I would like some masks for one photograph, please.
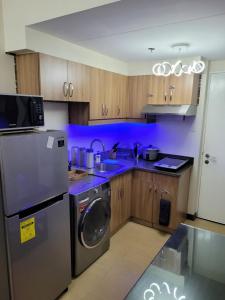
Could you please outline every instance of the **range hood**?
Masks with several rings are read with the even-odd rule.
[[[144,106],[142,110],[142,114],[153,115],[173,115],[190,116],[194,116],[196,115],[197,107],[196,105],[152,105],[148,104]]]

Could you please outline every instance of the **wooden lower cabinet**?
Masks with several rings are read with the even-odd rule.
[[[154,174],[154,181],[155,187],[153,201],[153,227],[171,232],[176,230],[177,226],[186,219],[187,209],[188,204],[189,188],[191,168],[190,168],[185,171],[179,177],[167,176],[169,175]],[[170,221],[168,226],[163,226],[159,224],[160,204],[161,199],[168,200],[171,204]]]
[[[131,195],[132,173],[130,172],[118,176],[112,179],[110,183],[111,187],[111,219],[110,228],[111,234],[114,234],[120,227],[126,223],[126,222],[130,217]]]
[[[154,190],[153,179],[153,175],[154,174],[146,172],[137,170],[133,172],[132,187],[132,191],[131,212],[131,216],[137,220],[146,222],[146,225],[152,225],[152,218],[153,200]]]
[[[179,177],[146,172],[139,170],[134,171],[132,185],[131,212],[131,216],[133,220],[148,226],[152,226],[161,230],[171,232],[175,230],[179,224],[185,220],[187,211],[191,168],[187,168]],[[170,201],[171,206],[169,224],[166,226],[160,225],[159,219],[160,213],[160,203],[161,199]]]

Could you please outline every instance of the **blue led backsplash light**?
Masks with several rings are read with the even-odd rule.
[[[93,125],[86,126],[78,125],[67,125],[68,141],[68,149],[70,150],[72,146],[77,146],[82,147],[89,148],[91,141],[96,138],[101,139],[105,145],[106,150],[110,150],[115,143],[120,142],[119,147],[128,148],[133,148],[133,144],[136,142],[140,142],[141,144],[146,146],[150,144],[156,144],[156,139],[157,123],[150,124],[136,123],[119,123],[115,124]],[[96,143],[94,151],[102,150],[101,146]]]

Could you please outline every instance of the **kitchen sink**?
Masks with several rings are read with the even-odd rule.
[[[95,166],[95,170],[99,171],[100,172],[108,172],[120,169],[124,166],[123,165],[115,163],[111,164],[113,163],[105,163],[103,162]]]

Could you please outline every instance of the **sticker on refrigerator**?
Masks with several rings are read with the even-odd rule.
[[[47,148],[52,149],[53,148],[54,138],[55,137],[49,136],[48,139],[47,144]]]
[[[35,218],[33,217],[21,222],[20,223],[20,237],[21,243],[24,243],[34,238],[35,238],[36,234],[35,229]]]

